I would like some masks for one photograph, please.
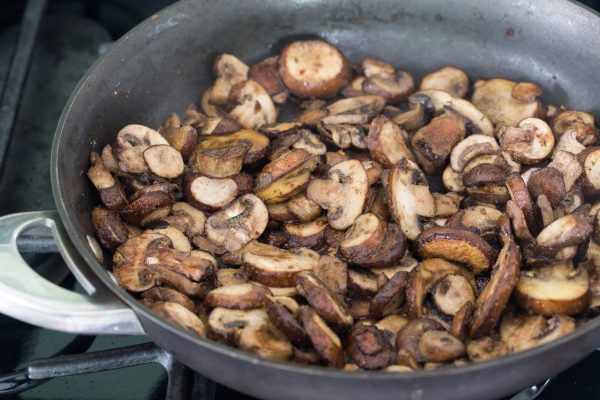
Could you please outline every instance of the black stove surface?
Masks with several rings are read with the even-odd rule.
[[[0,177],[0,215],[22,211],[54,209],[49,176],[50,147],[55,127],[63,107],[76,83],[87,69],[113,41],[143,19],[170,3],[166,0],[151,1],[117,0],[60,1],[49,2],[40,26],[22,94],[3,173]],[[145,364],[129,368],[52,379],[26,392],[3,397],[18,399],[97,399],[132,400],[165,399],[167,391],[167,374],[160,364]],[[24,368],[29,361],[61,354],[73,354],[119,348],[149,341],[144,337],[110,336],[78,336],[37,328],[0,315],[0,375]],[[570,399],[577,400],[600,399],[600,380],[597,376],[600,365],[600,352],[596,352],[575,366],[552,379],[537,399],[546,400]],[[9,64],[18,36],[18,22],[23,12],[25,2],[4,0],[0,5],[0,93],[5,82]],[[61,285],[79,290],[58,255],[30,256],[31,262],[47,270],[54,270],[55,279],[64,271]],[[201,394],[189,395],[188,398],[247,399],[251,398],[217,384]],[[600,9],[600,2],[586,2]],[[521,400],[533,397],[514,397]]]

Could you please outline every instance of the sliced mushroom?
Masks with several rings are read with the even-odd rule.
[[[324,360],[330,365],[337,368],[341,368],[344,364],[344,354],[341,341],[337,335],[330,329],[322,318],[311,308],[307,306],[301,306],[299,310],[299,314],[304,328],[307,333],[312,344],[315,349]]]
[[[554,148],[555,140],[552,131],[546,122],[537,118],[526,118],[519,122],[517,127],[508,126],[500,128],[496,133],[499,139],[502,149],[508,152],[515,161],[525,164],[536,164],[544,160],[550,156]]]
[[[353,324],[353,319],[344,303],[333,294],[318,277],[311,272],[300,272],[295,276],[295,281],[298,292],[302,295],[317,313],[328,323],[332,325],[337,329],[343,330],[348,328]]]
[[[245,283],[248,281],[248,278],[244,272],[239,268],[220,268],[217,272],[217,281],[219,286],[223,286],[234,285]]]
[[[384,283],[387,278],[378,276],[369,272],[361,272],[354,270],[348,270],[348,288],[353,297],[371,297],[377,294],[377,293]]]
[[[579,143],[585,146],[589,146],[595,144],[597,141],[599,136],[599,132],[595,125],[595,120],[594,116],[586,112],[571,110],[564,110],[552,120],[552,131],[559,137],[561,137],[572,132]]]
[[[384,333],[374,325],[356,325],[350,332],[348,336],[348,341],[347,350],[349,355],[358,366],[365,369],[378,369],[383,368],[393,363],[395,356],[392,345],[387,341]]]
[[[280,361],[284,361],[290,359],[293,354],[293,347],[284,334],[268,321],[258,324],[249,324],[242,329],[236,332],[236,342],[240,349],[256,354],[262,358],[270,359]]]
[[[120,186],[106,167],[100,156],[95,152],[91,152],[90,157],[92,166],[88,170],[87,175],[99,192],[101,200],[107,209],[111,211],[119,211],[127,205],[127,200]]]
[[[158,301],[149,304],[149,308],[157,314],[172,322],[183,329],[191,331],[202,337],[206,337],[206,326],[198,316],[182,305],[176,302],[168,301]]]
[[[230,92],[233,86],[248,79],[248,75],[249,67],[238,58],[230,54],[221,54],[215,61],[213,67],[214,72],[217,78],[209,93],[209,102],[216,105],[225,105],[228,101]]]
[[[407,159],[402,159],[389,174],[387,178],[387,196],[389,208],[394,219],[400,226],[402,231],[409,240],[415,240],[422,231],[422,226],[419,217],[433,217],[435,213],[434,201],[429,189],[427,180],[425,176],[415,163]]]
[[[442,330],[428,330],[422,334],[418,342],[418,351],[426,362],[447,362],[463,356],[465,353],[465,346],[461,341],[447,332]]]
[[[485,240],[470,231],[461,229],[446,227],[437,227],[423,232],[415,241],[415,250],[422,258],[430,258],[441,257],[464,264],[472,268],[475,273],[480,273],[490,268],[496,258],[496,252]]]
[[[406,288],[406,305],[410,314],[415,317],[420,317],[424,315],[423,304],[426,296],[435,286],[440,281],[448,275],[461,275],[467,279],[474,293],[476,289],[476,284],[472,274],[465,269],[455,264],[440,258],[431,258],[423,261],[414,269],[410,273]]]
[[[408,273],[405,271],[399,271],[387,282],[386,282],[372,299],[370,307],[370,314],[372,317],[379,318],[389,315],[400,307],[404,301],[405,295],[405,289],[408,278]]]
[[[374,59],[370,58],[364,58],[361,63],[361,68],[364,76],[368,78],[378,76],[390,79],[394,76],[395,72],[395,68],[390,64],[381,60]]]
[[[242,283],[224,286],[211,290],[207,295],[204,302],[211,308],[220,307],[246,310],[247,309],[259,308],[263,306],[265,297],[271,292],[265,287],[250,283]]]
[[[411,161],[415,161],[414,156],[406,144],[404,133],[395,123],[383,116],[378,116],[371,122],[369,131],[366,142],[370,153],[373,159],[385,168],[392,168],[401,160],[405,158]]]
[[[570,214],[556,220],[541,231],[536,238],[535,247],[537,253],[544,257],[553,258],[557,252],[566,247],[573,245],[578,245],[586,241],[592,233],[592,225],[586,216],[578,214]]]
[[[523,213],[528,226],[530,230],[536,232],[537,230],[537,222],[532,200],[526,184],[522,178],[517,172],[512,172],[506,179],[506,185],[511,197]]]
[[[543,108],[539,99],[543,91],[537,85],[529,83],[519,83],[504,79],[492,79],[485,81],[480,81],[475,87],[472,97],[473,104],[480,110],[496,125],[516,126],[521,121],[526,118],[534,117],[539,118],[543,117]]]
[[[360,216],[355,220],[353,225],[347,231],[344,240],[340,243],[339,252],[342,257],[349,261],[366,257],[372,253],[380,246],[384,239],[387,230],[385,224],[376,215],[367,213]]]
[[[532,241],[533,237],[530,231],[528,226],[524,215],[522,210],[518,206],[514,200],[509,200],[506,205],[506,214],[509,216],[514,233],[516,237],[520,242],[526,245]]]
[[[501,148],[493,137],[481,134],[474,134],[476,135],[471,135],[457,144],[452,150],[450,156],[450,164],[455,172],[462,172],[468,162],[477,157],[488,154],[500,154]]]
[[[517,352],[525,350],[553,341],[575,329],[575,322],[571,317],[563,315],[556,315],[548,318],[538,315],[526,315],[524,314],[516,315],[509,313],[502,320],[500,327],[500,332],[501,338],[507,345],[510,352]]]
[[[291,213],[286,203],[277,203],[275,204],[267,204],[266,206],[269,214],[269,218],[271,222],[288,222],[295,221],[296,217]]]
[[[583,172],[579,180],[582,191],[587,196],[594,196],[600,193],[600,146],[595,146],[593,147],[589,147],[577,155],[579,162],[583,168]]]
[[[400,331],[409,321],[406,317],[397,314],[393,314],[385,317],[374,324],[377,328],[385,334],[388,341],[392,346],[395,346],[397,335]]]
[[[189,204],[185,202],[178,202],[172,205],[172,215],[186,215],[190,217],[192,224],[188,226],[188,230],[186,233],[193,237],[194,236],[203,234],[204,230],[204,225],[206,220],[206,216],[202,211],[195,208]]]
[[[515,299],[520,306],[537,314],[548,316],[559,314],[573,315],[578,314],[586,310],[590,299],[590,285],[587,271],[583,268],[574,269],[571,265],[560,263],[549,265],[522,272],[515,288]]]
[[[469,359],[474,362],[480,362],[489,360],[508,355],[509,351],[508,345],[503,340],[496,340],[489,336],[485,336],[478,339],[467,342],[466,351]]]
[[[268,286],[285,287],[294,285],[294,278],[297,273],[303,271],[311,271],[317,266],[319,258],[319,254],[311,250],[304,248],[284,250],[271,246],[265,245],[256,250],[250,250],[242,255],[243,265],[244,269],[252,279]]]
[[[411,74],[405,71],[397,71],[393,76],[387,77],[383,75],[374,75],[365,79],[362,83],[362,89],[365,94],[370,95],[376,95],[384,97],[388,103],[395,104],[405,100],[414,90],[414,79]]]
[[[291,147],[295,149],[303,149],[313,155],[323,155],[326,153],[327,149],[324,143],[320,141],[318,137],[310,131],[306,129],[301,129],[298,133],[298,138]]]
[[[236,105],[230,112],[230,115],[236,118],[240,125],[247,129],[255,129],[265,124],[271,124],[276,121],[278,112],[274,104],[272,99],[264,88],[258,83],[252,80],[246,80],[233,86],[229,94],[229,100]]]
[[[104,165],[109,171],[115,174],[121,172],[118,161],[114,155],[112,147],[109,143],[103,149],[101,153],[101,158]]]
[[[166,217],[169,213],[174,200],[170,193],[160,190],[144,193],[139,193],[139,198],[137,195],[131,198],[131,202],[122,210],[120,214],[124,221],[130,224],[137,225],[144,225],[150,220],[158,218],[158,219]],[[152,212],[158,212],[158,214],[153,215]]]
[[[542,226],[545,227],[554,222],[555,218],[553,209],[547,197],[543,194],[538,196],[536,204],[539,210],[539,214],[542,222]]]
[[[148,230],[143,233],[157,233],[162,234],[168,237],[171,241],[173,248],[179,251],[184,252],[188,252],[192,250],[190,243],[188,239],[182,231],[172,226],[168,226],[160,229]]]
[[[576,155],[585,150],[585,146],[578,142],[576,132],[572,130],[569,130],[561,135],[558,140],[556,144],[554,149],[552,158],[556,157],[557,153],[561,151],[565,151],[570,153]]]
[[[467,303],[475,301],[475,295],[470,280],[461,275],[448,274],[436,284],[432,291],[433,299],[437,308],[445,314],[453,316]]]
[[[255,81],[261,85],[273,99],[276,103],[283,104],[287,99],[288,94],[279,77],[278,68],[278,57],[269,57],[254,65],[249,69],[248,78]]]
[[[442,194],[438,193],[433,193],[432,195],[434,200],[435,208],[435,218],[448,218],[454,215],[459,211],[460,207],[460,201],[462,200],[462,196],[457,195],[453,193]]]
[[[215,213],[207,219],[205,226],[207,237],[214,242],[225,247],[229,251],[237,250],[241,248],[251,240],[259,237],[265,230],[268,220],[268,212],[265,205],[259,198],[252,194],[247,194],[239,198],[225,208]]]
[[[143,153],[149,146],[156,145],[168,145],[168,141],[156,131],[143,125],[132,124],[124,127],[118,132],[113,151],[115,156],[119,162],[120,171],[132,173],[141,173],[146,172],[148,168],[144,160]]]
[[[446,114],[435,118],[427,125],[417,131],[417,133],[411,138],[411,143],[417,157],[426,172],[432,173],[438,168],[444,166],[452,150],[465,136],[465,125],[462,119],[458,116],[450,114]]]
[[[452,335],[461,340],[464,341],[467,335],[469,324],[473,309],[473,302],[467,302],[453,315],[452,320],[450,326],[448,330]]]
[[[197,130],[192,125],[188,124],[182,125],[180,120],[177,114],[171,114],[170,118],[165,121],[159,130],[159,132],[168,142],[170,146],[171,146],[180,153],[184,161],[188,159],[194,150],[198,136]]]
[[[185,189],[185,193],[187,201],[197,207],[206,210],[212,210],[221,208],[228,204],[236,198],[238,194],[238,187],[235,181],[230,178],[213,178],[200,175],[196,175],[188,180]]]
[[[417,318],[408,322],[397,335],[396,347],[399,351],[398,358],[401,356],[400,352],[405,352],[413,361],[421,363],[427,361],[419,349],[419,343],[424,334],[429,331],[438,330],[443,330],[443,326],[438,322],[429,318]]]
[[[329,115],[330,116],[322,119],[324,123],[336,123],[359,124],[365,123],[382,110],[385,105],[385,100],[382,96],[372,95],[368,96],[362,96],[343,99],[338,100],[328,105],[327,110]]]
[[[322,210],[318,204],[312,200],[307,198],[303,193],[289,200],[286,204],[286,206],[290,214],[297,219],[302,222],[308,222],[313,220],[319,216]]]
[[[503,184],[506,179],[506,172],[504,168],[500,166],[491,164],[480,164],[473,168],[467,172],[463,172],[463,183],[466,188],[467,194],[474,200],[490,204],[504,204],[509,198],[509,193],[507,189]]]
[[[466,189],[463,183],[462,174],[454,171],[451,165],[447,165],[442,174],[442,181],[444,186],[447,190],[452,192],[461,193],[465,191]]]
[[[491,243],[496,243],[498,234],[496,227],[498,219],[502,214],[500,211],[493,207],[489,206],[473,206],[461,210],[449,219],[446,224],[446,226],[469,230]]]
[[[451,66],[447,66],[428,74],[424,76],[420,84],[419,90],[423,90],[432,89],[445,91],[451,94],[452,96],[461,98],[465,96],[469,88],[469,78],[463,70]]]
[[[490,278],[477,298],[472,318],[469,334],[470,338],[474,339],[490,334],[496,325],[510,297],[517,282],[521,264],[521,254],[519,248],[510,235],[510,229],[508,217],[504,215],[499,219],[500,235],[503,242],[503,246],[497,259]]]
[[[150,307],[151,304],[157,302],[170,302],[177,303],[182,306],[191,311],[191,312],[195,312],[196,308],[195,304],[189,297],[182,293],[174,289],[166,287],[155,287],[147,291],[142,294],[142,302],[143,302]]]
[[[337,164],[328,171],[327,175],[327,179],[312,179],[307,188],[306,194],[308,198],[314,201],[328,211],[328,220],[332,228],[337,229],[345,229],[352,225],[357,217],[361,214],[363,207],[365,203],[368,190],[368,180],[366,172],[359,161],[355,160],[349,160]]]
[[[389,209],[387,204],[386,195],[386,191],[382,185],[377,185],[369,189],[368,195],[367,202],[364,210],[365,212],[374,214],[383,221],[388,221],[391,219]],[[368,170],[367,172],[368,178],[370,170]]]
[[[305,345],[308,340],[306,332],[298,320],[296,319],[299,311],[299,306],[296,301],[288,297],[280,297],[266,296],[264,300],[265,305],[265,309],[270,320],[293,344],[301,346]]]
[[[326,218],[322,217],[309,222],[295,224],[291,223],[285,224],[283,232],[285,233],[288,239],[285,246],[289,248],[303,247],[319,249],[325,244],[325,230],[328,226]]]
[[[235,341],[236,333],[241,330],[250,325],[261,325],[268,322],[268,317],[266,312],[262,309],[243,310],[229,309],[217,307],[212,310],[208,317],[208,325],[209,329],[208,334],[210,338],[231,344]]]
[[[243,254],[250,252],[257,254],[269,254],[275,248],[274,246],[262,243],[255,240],[252,240],[243,247],[241,249],[225,253],[221,258],[221,263],[228,265],[242,265],[243,259]]]
[[[91,216],[92,224],[96,238],[98,239],[103,248],[109,251],[114,252],[116,248],[126,242],[128,238],[127,224],[123,223],[118,215],[102,207],[95,207],[92,209]]]
[[[553,207],[557,207],[563,199],[566,193],[565,183],[562,174],[556,169],[550,167],[548,168],[544,168],[537,170],[531,174],[527,184],[529,191],[534,199],[537,199],[539,195],[544,194],[548,200],[549,200]]]
[[[334,97],[342,87],[347,83],[351,76],[350,66],[346,58],[336,47],[322,40],[305,40],[293,42],[285,47],[279,56],[279,73],[284,84],[291,93],[301,98],[327,98]]]
[[[381,268],[388,267],[399,261],[406,252],[406,238],[402,232],[401,228],[395,224],[388,224],[386,234],[384,240],[377,249],[368,255],[362,258],[353,260],[352,262],[365,268]]]
[[[583,166],[579,164],[576,156],[572,153],[564,151],[559,151],[554,153],[553,160],[548,164],[548,168],[552,168],[555,169],[561,173],[566,191],[570,191],[577,180],[583,172]]]
[[[234,143],[225,144],[220,147],[205,147],[202,141],[196,149],[195,155],[195,165],[198,172],[204,175],[217,178],[223,178],[232,176],[240,173],[244,158],[253,145],[248,141],[244,140]]]
[[[313,272],[323,283],[329,290],[340,296],[345,296],[347,291],[348,283],[348,269],[346,263],[333,256],[327,255],[322,255],[319,260],[318,263]]]

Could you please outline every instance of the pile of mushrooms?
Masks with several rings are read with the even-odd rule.
[[[112,254],[112,273],[117,282],[153,311],[186,330],[268,358],[354,370],[410,371],[479,362],[538,346],[566,334],[600,310],[600,188],[600,137],[592,114],[541,102],[542,89],[534,83],[497,79],[470,81],[464,71],[448,66],[425,75],[418,86],[412,75],[380,60],[368,59],[352,66],[340,50],[325,41],[309,40],[290,43],[280,54],[250,66],[229,53],[219,56],[214,65],[216,81],[182,117],[172,113],[157,130],[138,124],[127,125],[98,153],[92,152],[88,176],[98,191],[101,203],[90,214],[99,244]],[[300,105],[295,120],[278,121],[278,108],[285,103]]]

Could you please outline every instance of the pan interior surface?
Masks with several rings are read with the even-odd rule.
[[[535,82],[544,88],[544,103],[568,104],[572,107],[600,115],[597,94],[600,90],[600,54],[597,50],[600,26],[597,16],[574,3],[556,0],[542,2],[504,1],[468,1],[450,0],[443,2],[429,0],[360,2],[356,1],[294,0],[285,2],[274,0],[214,0],[198,1],[188,0],[179,3],[154,16],[119,40],[83,79],[69,101],[59,123],[53,147],[52,182],[57,206],[70,237],[86,262],[119,297],[140,312],[151,336],[188,363],[182,350],[169,346],[169,341],[189,337],[174,329],[157,340],[159,329],[166,329],[138,306],[133,298],[115,285],[89,249],[85,235],[93,235],[89,212],[98,199],[85,174],[89,164],[89,151],[100,151],[124,125],[135,123],[156,127],[172,112],[182,113],[190,103],[197,102],[201,94],[213,81],[212,62],[218,54],[225,52],[234,54],[250,64],[277,53],[285,43],[295,39],[320,37],[340,47],[353,63],[367,56],[382,59],[411,72],[417,80],[426,72],[449,64],[464,69],[473,79],[499,77]],[[235,351],[213,346],[222,355],[220,371],[227,370],[228,359],[251,359]],[[494,386],[506,386],[494,393],[510,390],[510,373]],[[590,337],[580,341],[581,351],[599,344]],[[257,394],[257,390],[246,383],[238,389]],[[264,390],[263,397],[276,398],[273,391]],[[252,374],[249,366],[241,366],[240,373]],[[225,372],[218,380],[230,383],[230,378]],[[467,388],[456,392],[468,398],[470,392]],[[304,398],[312,398],[307,387]],[[111,258],[106,254],[105,268]],[[328,392],[330,398],[342,398]],[[558,362],[560,354],[550,360]]]

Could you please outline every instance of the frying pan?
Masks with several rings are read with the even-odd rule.
[[[463,68],[473,77],[507,77],[538,82],[545,90],[544,100],[599,114],[597,97],[600,92],[600,17],[578,4],[562,0],[532,1],[388,0],[368,2],[356,0],[243,0],[185,0],[150,18],[118,41],[85,75],[68,101],[57,128],[52,151],[51,169],[52,185],[58,212],[37,212],[10,215],[0,218],[0,311],[21,320],[47,328],[87,334],[145,334],[185,364],[209,378],[240,391],[266,399],[345,399],[356,398],[387,399],[476,399],[501,397],[554,375],[571,366],[600,345],[600,318],[591,320],[563,338],[534,349],[479,364],[411,373],[349,372],[261,360],[253,355],[193,336],[154,315],[113,281],[108,271],[110,255],[104,254],[104,265],[97,261],[90,238],[93,234],[88,210],[99,201],[85,175],[90,151],[102,149],[122,126],[133,122],[156,127],[172,111],[182,112],[213,81],[211,63],[219,52],[236,54],[250,64],[278,51],[285,42],[298,38],[321,37],[339,46],[354,63],[366,56],[384,59],[421,77],[422,73],[448,64]],[[63,256],[87,293],[73,293],[44,280],[28,266],[17,252],[16,239],[20,233],[43,226],[51,228]]]

